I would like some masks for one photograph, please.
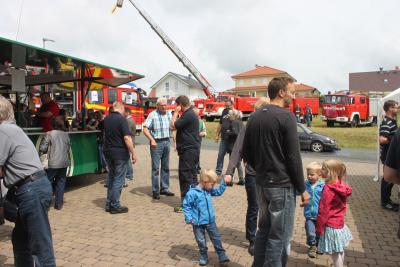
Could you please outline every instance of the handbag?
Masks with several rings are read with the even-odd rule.
[[[14,199],[14,190],[9,190],[6,195],[4,199],[3,205],[4,211],[4,218],[8,221],[16,223],[18,215],[18,207]]]

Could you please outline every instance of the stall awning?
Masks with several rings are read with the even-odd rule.
[[[114,87],[145,77],[143,75],[113,67],[74,57],[22,43],[0,37],[0,86],[10,88],[12,84],[11,74],[13,69],[25,70],[25,86],[31,86],[57,84],[66,89],[75,89],[74,83],[82,80],[91,84],[96,84]],[[84,76],[80,75],[83,68],[84,70]]]

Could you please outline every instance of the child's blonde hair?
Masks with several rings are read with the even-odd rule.
[[[342,161],[333,159],[329,160],[323,161],[322,168],[326,170],[327,174],[325,178],[326,178],[326,183],[333,183],[336,178],[339,180],[343,180],[345,178],[346,174],[346,168],[345,164]]]
[[[207,182],[218,183],[219,179],[218,175],[216,174],[214,170],[209,169],[205,169],[201,171],[200,176],[200,182]]]
[[[306,170],[309,171],[318,171],[316,172],[321,173],[322,165],[318,162],[314,161],[310,163],[306,166]]]

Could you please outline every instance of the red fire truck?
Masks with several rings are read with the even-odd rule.
[[[132,87],[129,83],[118,87],[109,87],[99,84],[92,83],[85,98],[85,105],[86,109],[101,110],[108,114],[108,111],[114,101],[119,101],[124,103],[125,108],[129,108],[131,110],[133,119],[135,120],[137,131],[138,132],[142,131],[142,125],[144,121],[144,115],[143,96],[145,93],[141,88]],[[97,68],[90,71],[94,72],[98,71],[101,77],[108,78],[117,76],[119,74],[112,73],[110,68]],[[76,99],[77,110],[82,110],[81,90],[77,90]]]
[[[296,97],[291,104],[289,108],[291,112],[292,112],[297,115],[297,111],[299,116],[300,120],[303,120],[307,104],[309,105],[311,109],[314,116],[319,114],[320,105],[319,101],[319,97],[313,96],[308,97],[304,96],[305,97]]]
[[[203,115],[207,121],[214,121],[214,119],[220,118],[225,107],[225,101],[231,100],[235,109],[239,110],[242,114],[244,119],[247,119],[250,113],[254,111],[254,105],[258,98],[254,97],[244,97],[221,93],[216,97],[215,101],[208,101],[204,102],[205,104],[205,108],[203,112]]]
[[[348,91],[340,92],[333,94],[328,93],[324,98],[324,102],[322,106],[322,112],[321,119],[326,121],[328,127],[333,127],[336,122],[342,125],[346,124],[355,127],[359,125],[376,123],[378,107],[378,98],[371,98],[364,94],[356,93],[352,93]]]

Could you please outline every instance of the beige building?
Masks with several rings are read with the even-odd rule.
[[[227,92],[236,95],[258,97],[265,96],[267,92],[267,87],[270,81],[274,78],[283,77],[287,77],[291,78],[295,80],[291,75],[284,71],[266,66],[262,66],[256,65],[254,69],[247,71],[231,76],[235,83],[235,87],[226,91]],[[296,91],[296,96],[312,96],[317,95],[319,96],[320,92],[315,88],[311,86],[300,83],[295,83]]]
[[[247,71],[231,76],[235,83],[235,87],[226,91],[235,95],[243,95],[255,97],[260,97],[265,95],[268,85],[271,80],[276,77],[288,77],[295,79],[286,72],[281,70],[265,66],[256,65],[254,69]]]

